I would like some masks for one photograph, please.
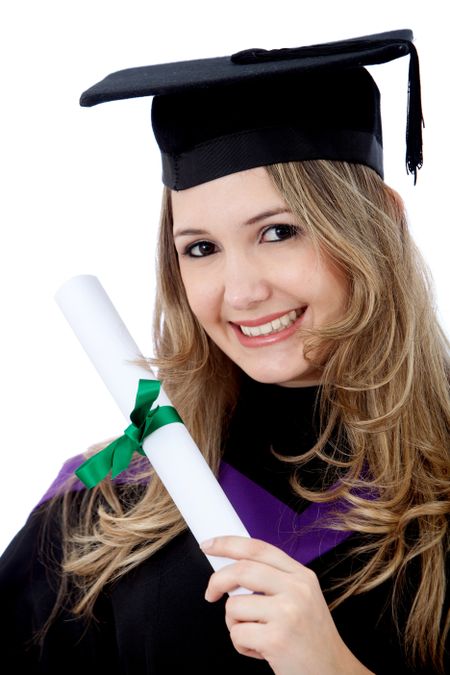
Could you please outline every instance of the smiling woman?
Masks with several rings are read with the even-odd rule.
[[[438,323],[424,265],[410,235],[401,198],[384,183],[379,90],[364,66],[410,56],[406,165],[415,178],[422,161],[419,65],[410,31],[396,31],[341,42],[288,50],[249,50],[227,57],[116,72],[83,94],[83,106],[126,97],[154,95],[151,119],[162,157],[164,190],[158,248],[158,285],[154,324],[155,358],[151,360],[166,391],[249,532],[250,538],[222,536],[198,546],[161,482],[140,454],[122,475],[87,489],[71,475],[83,458],[71,460],[1,560],[2,610],[10,619],[4,629],[4,657],[26,673],[60,674],[62,662],[66,673],[92,672],[169,674],[191,668],[198,673],[264,673],[313,675],[418,674],[449,672],[449,595],[448,576],[450,485],[448,461],[450,417],[448,344]],[[213,574],[204,553],[234,560]],[[233,594],[241,586],[252,593]]]
[[[216,345],[249,376],[260,382],[297,386],[318,384],[320,376],[319,364],[305,358],[303,336],[309,331],[328,325],[342,317],[348,292],[346,279],[318,248],[303,228],[298,218],[290,211],[264,168],[260,167],[230,175],[172,194],[174,236],[182,281],[190,308],[204,330]],[[189,229],[188,220],[194,215],[200,230]]]

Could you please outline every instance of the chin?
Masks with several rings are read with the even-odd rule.
[[[246,369],[241,366],[241,369],[252,379],[262,384],[275,384],[280,386],[293,387],[299,387],[312,386],[320,384],[320,374],[315,370],[306,367],[304,372],[294,371],[287,372],[286,370],[278,369],[280,370],[252,368]]]

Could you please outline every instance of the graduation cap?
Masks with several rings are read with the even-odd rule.
[[[383,177],[382,132],[379,89],[365,66],[385,63],[409,54],[408,101],[406,132],[406,167],[416,180],[417,171],[422,165],[422,117],[418,58],[411,30],[398,30],[313,46],[267,50],[252,48],[229,56],[161,64],[123,70],[113,73],[83,93],[80,100],[82,107],[109,101],[154,95],[152,107],[152,126],[162,155],[163,183],[172,189],[181,190],[234,172],[274,163],[315,159],[337,160],[367,165]]]

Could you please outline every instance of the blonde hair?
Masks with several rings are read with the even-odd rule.
[[[371,170],[362,166],[321,160],[268,166],[266,170],[288,205],[320,249],[344,271],[351,287],[348,308],[342,320],[322,329],[307,332],[305,352],[312,357],[326,348],[327,358],[322,368],[321,412],[324,423],[319,440],[305,456],[293,458],[292,486],[300,494],[315,502],[345,498],[353,508],[341,515],[340,528],[372,535],[356,553],[364,553],[368,562],[341,583],[333,608],[353,594],[366,592],[390,578],[394,583],[392,606],[395,619],[412,565],[418,572],[418,583],[402,637],[408,660],[443,670],[444,646],[450,619],[442,613],[446,589],[445,558],[449,548],[448,517],[450,506],[448,443],[450,419],[448,343],[438,323],[432,301],[432,294],[425,268],[409,235],[402,200]],[[213,470],[218,471],[226,428],[234,410],[239,387],[239,372],[235,365],[212,343],[190,311],[179,272],[173,241],[170,191],[164,190],[158,253],[158,283],[154,328],[155,360],[163,385]],[[71,493],[65,496],[65,574],[73,580],[79,593],[74,612],[89,614],[101,589],[157,551],[187,527],[158,478],[144,465],[142,476],[151,478],[135,497],[125,497],[107,480],[83,497],[81,515],[71,524]],[[329,466],[340,466],[343,478],[333,492],[310,492],[302,486],[296,469],[313,455],[320,455]],[[376,495],[375,499],[363,498],[360,487]],[[338,450],[334,454],[326,450],[331,446]]]

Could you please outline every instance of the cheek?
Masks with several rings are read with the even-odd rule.
[[[322,262],[308,280],[308,298],[316,320],[320,322],[333,321],[341,317],[345,313],[348,303],[349,285],[347,277],[338,269],[333,265]]]
[[[218,316],[220,312],[219,293],[211,284],[206,282],[204,276],[198,274],[194,274],[181,270],[181,276],[190,308],[192,312],[200,323],[204,326],[213,320]]]
[[[341,318],[344,314],[348,305],[349,285],[347,278],[343,274],[336,270],[328,271],[326,288],[324,291],[324,302],[328,297],[328,302],[329,312],[332,318]]]

